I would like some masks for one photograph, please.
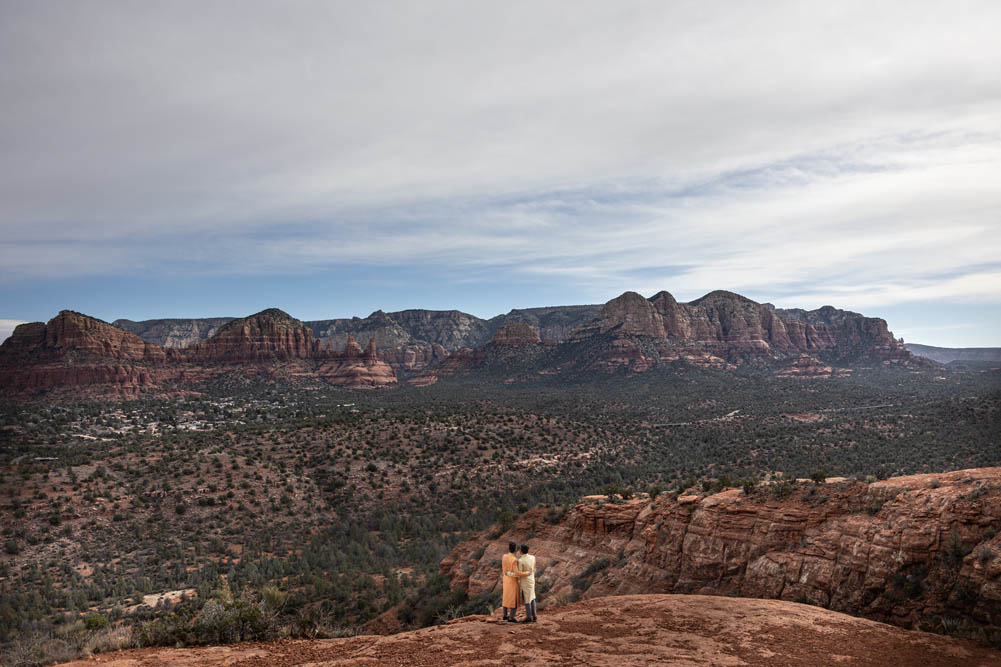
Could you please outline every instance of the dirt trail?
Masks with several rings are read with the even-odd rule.
[[[373,665],[430,666],[524,664],[632,667],[637,665],[791,667],[843,664],[858,667],[910,666],[937,667],[976,667],[1001,666],[1001,652],[981,647],[971,642],[911,631],[810,606],[781,601],[703,596],[665,595],[635,595],[588,600],[541,615],[537,625],[504,624],[498,617],[472,616],[445,625],[391,636],[366,636],[344,639],[286,641],[188,649],[143,649],[103,655],[69,664],[79,667],[98,664],[108,667],[197,667],[212,665],[243,667],[310,665],[351,666]]]

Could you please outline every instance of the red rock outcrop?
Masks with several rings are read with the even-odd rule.
[[[36,322],[19,325],[3,346],[8,358],[19,357],[23,360],[46,359],[61,359],[70,354],[93,357],[157,363],[166,360],[165,351],[157,345],[144,341],[137,336],[100,320],[65,309],[47,323]]]
[[[508,345],[512,346],[523,345],[532,345],[541,343],[541,340],[538,329],[528,324],[514,321],[509,321],[492,336],[491,343],[495,345]]]
[[[374,340],[370,340],[364,352],[353,337],[349,337],[344,353],[339,358],[322,364],[316,371],[316,375],[332,385],[359,388],[369,388],[395,385],[398,381],[395,373],[389,365],[379,359]]]
[[[167,391],[198,383],[221,373],[239,373],[257,376],[323,379],[337,386],[368,388],[396,384],[394,369],[379,358],[373,340],[364,352],[352,338],[343,353],[338,354],[313,339],[311,329],[275,308],[248,317],[226,323],[212,338],[185,349],[165,349],[97,319],[65,310],[46,324],[32,323],[19,326],[11,337],[0,346],[0,388],[6,396],[24,396],[52,390],[90,396],[133,397],[144,391]]]
[[[697,592],[804,601],[838,611],[910,627],[929,618],[958,617],[980,625],[1001,625],[1001,467],[895,478],[875,483],[800,484],[787,499],[779,500],[767,485],[748,496],[736,488],[706,497],[694,494],[610,503],[603,496],[586,498],[555,524],[545,522],[546,510],[538,508],[524,515],[512,530],[492,540],[485,535],[458,546],[441,564],[441,571],[472,594],[495,590],[498,584],[497,562],[509,541],[528,542],[537,558],[537,584],[549,601],[565,596],[591,597],[639,593]],[[589,567],[593,570],[583,583],[573,584]]]
[[[23,395],[60,388],[76,389],[86,395],[109,395],[130,398],[147,389],[155,387],[165,372],[166,353],[162,348],[100,320],[65,309],[47,323],[20,324],[0,348],[0,386],[6,395]]]
[[[846,377],[851,375],[851,369],[835,368],[822,362],[814,357],[806,354],[802,354],[797,357],[788,360],[774,371],[775,375],[783,377],[818,378]]]
[[[682,667],[706,666],[801,667],[843,663],[855,667],[953,667],[957,665],[984,667],[998,664],[998,652],[966,640],[907,630],[806,605],[772,600],[757,600],[709,596],[633,595],[614,598],[593,599],[540,613],[536,624],[515,626],[501,621],[499,613],[464,617],[440,625],[388,636],[370,634],[338,639],[288,640],[187,648],[159,647],[93,655],[66,667],[89,667],[102,664],[111,667],[202,667],[224,665],[335,665],[343,667],[416,665],[422,667],[511,664],[637,667],[655,665]]]
[[[658,343],[639,353],[648,360],[637,365],[637,352],[624,356],[613,345],[597,358],[597,366],[613,370],[624,366],[635,373],[640,365],[652,366],[661,361],[708,359],[714,357],[732,365],[754,360],[772,362],[808,354],[813,357],[821,356],[844,363],[920,364],[888,330],[885,321],[825,306],[815,311],[779,310],[730,292],[716,291],[687,304],[678,303],[669,293],[663,291],[648,299],[634,292],[627,292],[606,304],[592,322],[576,329],[571,340],[582,342],[602,337],[635,341],[654,341]]]
[[[278,309],[269,309],[254,315],[229,322],[220,327],[213,337],[181,351],[181,356],[187,361],[215,363],[246,362],[315,358],[323,354],[318,342],[314,341],[311,328]],[[358,348],[359,357],[362,351]]]

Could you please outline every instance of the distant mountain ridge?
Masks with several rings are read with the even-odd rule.
[[[0,387],[5,395],[27,395],[53,390],[66,390],[72,393],[132,397],[141,393],[180,390],[226,374],[238,374],[246,379],[272,381],[279,376],[351,387],[377,387],[398,382],[393,368],[379,359],[373,340],[364,351],[353,338],[349,338],[342,352],[336,352],[329,346],[313,338],[310,328],[278,309],[269,309],[253,315],[228,321],[210,338],[181,349],[163,347],[144,340],[129,331],[76,312],[64,310],[47,323],[20,324],[0,348]]]
[[[680,303],[664,290],[649,298],[629,291],[604,304],[520,309],[486,320],[458,311],[408,310],[388,313],[378,310],[367,317],[303,322],[274,307],[241,319],[118,321],[121,327],[66,310],[47,323],[22,324],[0,348],[0,385],[6,393],[25,394],[60,387],[121,386],[123,395],[191,386],[226,373],[357,387],[389,386],[401,379],[420,387],[450,376],[477,374],[510,382],[569,372],[638,374],[666,364],[689,364],[727,370],[750,364],[790,377],[831,377],[850,374],[853,365],[926,365],[891,334],[884,320],[826,306],[812,311],[778,309],[731,292],[715,291],[688,303]],[[169,344],[161,345],[134,332]],[[369,341],[364,351],[357,341]]]
[[[957,361],[1001,362],[1001,348],[947,348],[911,343],[904,344],[910,352],[921,357],[945,364]]]

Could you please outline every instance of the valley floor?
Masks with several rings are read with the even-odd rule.
[[[564,665],[668,665],[685,666],[708,665],[812,667],[827,664],[870,666],[981,667],[1001,665],[1001,653],[964,640],[906,630],[814,607],[784,601],[685,595],[635,595],[592,599],[541,614],[537,625],[517,625],[500,622],[499,616],[470,616],[443,625],[390,636],[362,636],[344,639],[283,641],[187,649],[166,648],[144,649],[100,655],[70,664],[77,667],[99,664],[109,667],[197,667],[209,665],[410,665],[427,666],[503,664],[511,660],[523,664]]]

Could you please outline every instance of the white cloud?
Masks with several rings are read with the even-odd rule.
[[[1001,3],[967,2],[959,9],[938,3],[802,2],[714,6],[703,3],[579,2],[572,6],[519,2],[488,5],[453,2],[377,4],[302,2],[280,7],[267,2],[68,5],[42,2],[4,8],[0,29],[0,143],[5,147],[0,169],[0,283],[103,274],[151,267],[158,272],[318,272],[333,266],[409,265],[439,271],[452,266],[457,280],[493,270],[492,280],[564,280],[601,299],[630,288],[649,294],[664,288],[689,299],[716,287],[789,300],[829,298],[852,308],[924,298],[996,300],[986,285],[1001,258],[1001,195],[995,179],[1001,168],[1001,59],[994,28],[1001,22]]]
[[[13,332],[14,329],[20,324],[26,323],[24,321],[9,319],[0,319],[0,343],[7,339]]]

